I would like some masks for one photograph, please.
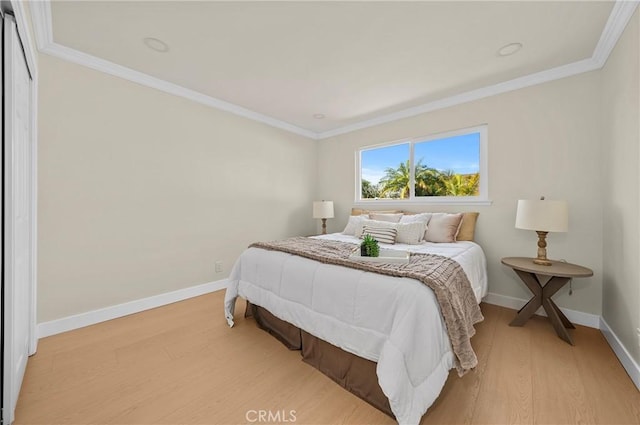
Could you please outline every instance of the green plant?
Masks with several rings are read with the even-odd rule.
[[[370,235],[366,234],[363,238],[363,242],[361,244],[361,256],[378,257],[379,255],[379,245],[377,240]]]

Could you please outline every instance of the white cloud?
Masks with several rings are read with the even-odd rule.
[[[379,183],[380,179],[385,176],[385,174],[384,170],[378,169],[376,169],[362,168],[361,173],[362,171],[362,179],[367,180],[373,184],[375,185]]]

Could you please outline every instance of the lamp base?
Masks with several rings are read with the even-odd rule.
[[[327,234],[326,220],[327,220],[326,218],[322,218],[322,235]]]
[[[537,258],[533,260],[533,263],[540,265],[547,266],[551,266],[552,264],[552,262],[546,259],[543,259]]]
[[[546,246],[547,246],[546,241],[546,237],[548,232],[544,231],[536,231],[538,238],[538,243],[537,258],[534,259],[532,263],[545,266],[551,266],[552,262],[547,259]]]

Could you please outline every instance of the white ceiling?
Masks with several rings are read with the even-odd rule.
[[[141,2],[55,1],[51,4],[51,24],[54,43],[112,62],[315,133],[329,132],[470,91],[591,58],[615,3],[588,1],[562,2],[401,2],[397,1],[383,2],[254,2],[242,1],[220,2],[147,1]],[[159,53],[146,47],[142,40],[146,37],[158,38],[169,44],[169,53]],[[520,42],[525,47],[513,56],[499,57],[496,50],[511,42]],[[312,116],[319,113],[327,117],[320,120]]]

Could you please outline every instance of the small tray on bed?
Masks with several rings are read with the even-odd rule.
[[[370,262],[383,263],[402,263],[404,264],[409,263],[409,258],[410,254],[406,251],[402,251],[386,249],[380,249],[379,256],[377,257],[372,257],[362,256],[359,248],[349,256],[350,259],[358,261]]]

